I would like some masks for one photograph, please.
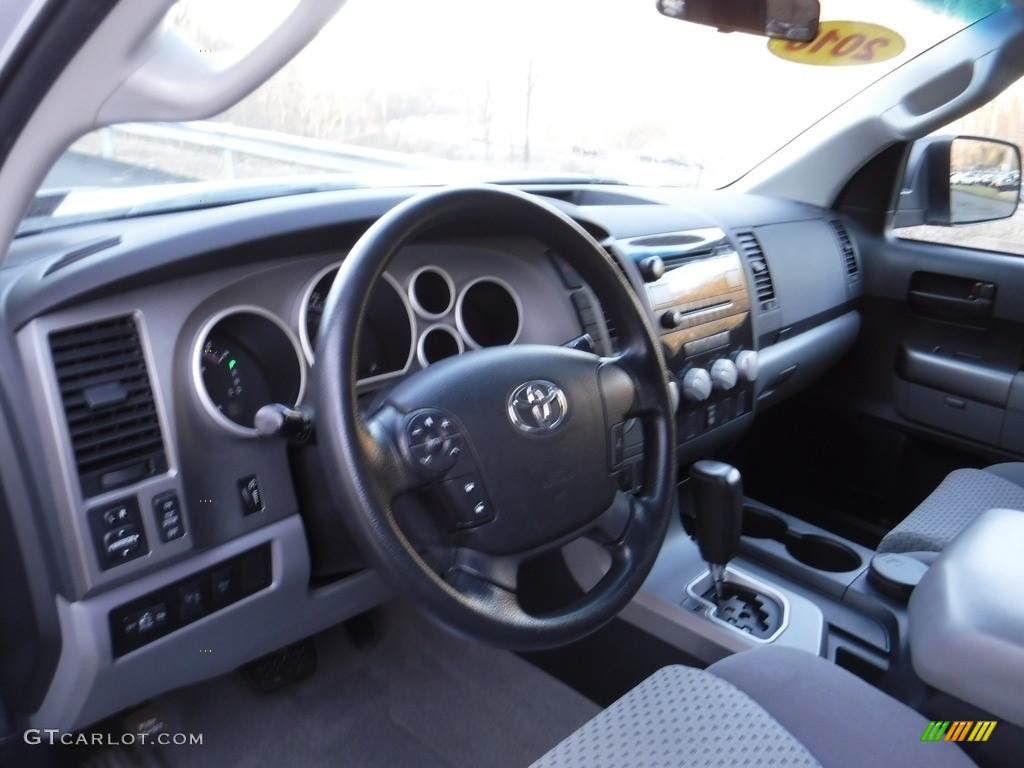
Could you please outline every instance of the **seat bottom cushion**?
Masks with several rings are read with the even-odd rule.
[[[703,670],[671,665],[660,670],[577,731],[533,764],[532,768],[675,768],[679,766],[775,766],[779,768],[800,768],[821,765],[806,749],[762,707],[731,684]]]
[[[917,713],[827,660],[793,649],[769,646],[734,654],[704,670],[676,666],[664,668],[609,707],[533,764],[532,768],[676,768],[680,766],[772,766],[776,768],[823,765],[832,768],[897,765],[903,768],[967,768],[974,764],[954,742],[921,742],[929,722]]]
[[[730,683],[763,707],[819,761],[829,768],[858,768],[887,765],[953,768],[974,764],[954,742],[921,742],[928,722],[923,716],[843,669],[819,657],[792,648],[766,647],[734,654],[712,665],[707,671]]]
[[[942,551],[960,532],[983,512],[991,508],[1004,508],[1024,510],[1024,487],[1016,481],[1024,482],[1024,463],[998,464],[987,469],[959,469],[949,474],[943,481],[914,511],[883,538],[878,548],[878,552]]]

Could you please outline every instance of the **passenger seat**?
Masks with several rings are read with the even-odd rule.
[[[1024,511],[1024,463],[1002,463],[983,469],[961,469],[953,471],[917,508],[883,538],[878,548],[878,552],[940,552],[969,524],[980,514],[991,508],[1006,508]]]

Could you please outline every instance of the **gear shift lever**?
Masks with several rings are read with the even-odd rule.
[[[690,478],[693,485],[696,517],[696,538],[702,556],[709,564],[717,600],[720,604],[724,597],[724,581],[726,565],[737,553],[742,528],[743,506],[742,480],[739,472],[735,467],[721,462],[704,460],[694,463],[690,470]]]

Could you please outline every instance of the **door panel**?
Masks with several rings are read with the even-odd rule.
[[[1024,257],[885,237],[858,230],[857,234],[865,266],[864,326],[854,355],[842,367],[850,406],[885,419],[901,429],[922,430],[950,443],[996,458],[1010,458],[1024,450],[1024,439],[1017,436],[1024,417]]]

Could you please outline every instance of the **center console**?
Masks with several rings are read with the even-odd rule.
[[[785,513],[744,497],[735,469],[719,462],[699,461],[691,469],[691,476],[679,484],[679,513],[672,520],[661,552],[641,591],[624,610],[621,617],[638,628],[708,664],[737,651],[768,643],[795,648],[826,658],[904,700],[923,693],[920,681],[912,675],[909,663],[906,595],[899,599],[878,588],[869,579],[869,565],[875,552]],[[602,578],[609,564],[607,554],[591,542],[580,540],[563,550],[570,572],[585,590]]]

